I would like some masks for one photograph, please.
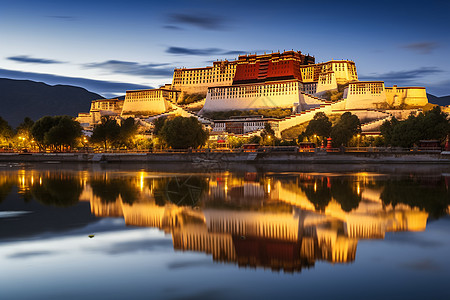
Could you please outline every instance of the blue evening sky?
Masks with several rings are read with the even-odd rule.
[[[350,59],[355,61],[360,80],[384,80],[386,85],[425,86],[428,92],[438,96],[450,95],[450,61],[448,57],[450,46],[450,0],[412,1],[300,1],[240,1],[228,0],[140,1],[134,0],[122,1],[84,0],[72,1],[40,0],[0,0],[0,77],[37,80],[52,84],[69,84],[81,86],[105,96],[124,94],[126,89],[146,87],[154,87],[171,82],[173,69],[177,67],[203,67],[218,59],[234,59],[239,54],[293,49],[314,55],[317,63],[333,59]]]

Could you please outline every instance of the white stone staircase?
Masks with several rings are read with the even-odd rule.
[[[345,99],[341,99],[341,100],[333,102],[327,102],[323,101],[324,104],[322,104],[314,108],[308,109],[304,111],[299,112],[285,118],[279,121],[278,122],[278,127],[275,133],[277,137],[281,137],[281,132],[284,130],[300,124],[309,121],[313,119],[315,114],[319,112],[322,112],[329,115],[333,110],[343,107],[341,106],[345,103]],[[321,98],[316,98],[319,99]]]

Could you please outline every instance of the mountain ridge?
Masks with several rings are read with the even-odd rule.
[[[5,78],[0,78],[0,116],[7,121],[12,127],[16,127],[22,122],[25,117],[29,117],[35,121],[44,116],[49,115],[65,115],[76,116],[80,112],[89,112],[91,101],[97,99],[104,99],[101,95],[91,92],[81,87],[59,84],[55,85],[51,85],[41,82],[29,80],[20,80]]]
[[[438,97],[427,93],[427,96],[429,103],[436,104],[440,106],[446,106],[450,105],[450,95]]]

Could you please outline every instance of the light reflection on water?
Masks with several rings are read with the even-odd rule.
[[[417,298],[432,288],[434,296],[449,295],[443,280],[449,275],[450,226],[448,208],[450,203],[449,178],[441,172],[392,174],[376,172],[329,173],[269,172],[252,170],[218,171],[203,173],[164,172],[147,169],[126,170],[81,168],[77,170],[38,167],[0,170],[0,231],[0,264],[5,272],[0,273],[0,293],[11,298],[125,298],[147,298],[151,294],[155,298],[245,298],[279,296],[298,296],[298,287],[308,297],[348,298],[384,282],[384,290],[364,294],[364,298],[394,297]],[[345,289],[345,279],[357,283],[351,290]],[[27,290],[21,289],[24,281],[29,285]]]

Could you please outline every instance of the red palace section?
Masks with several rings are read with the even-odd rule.
[[[233,84],[247,84],[260,82],[284,80],[289,80],[294,79],[301,80],[300,66],[303,65],[314,64],[315,60],[312,56],[301,54],[301,52],[289,51],[281,53],[277,53],[262,55],[249,55],[239,56],[239,58],[236,62],[236,69]]]

